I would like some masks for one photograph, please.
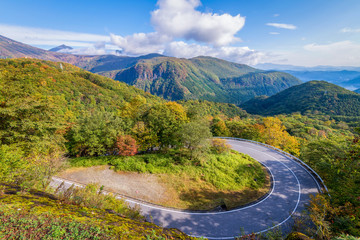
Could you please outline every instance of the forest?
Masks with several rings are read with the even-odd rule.
[[[22,191],[46,190],[52,176],[60,170],[65,162],[83,158],[94,159],[105,156],[140,156],[146,154],[169,154],[170,159],[177,165],[201,165],[209,159],[211,154],[220,154],[229,150],[224,142],[207,141],[213,136],[245,138],[271,145],[299,157],[317,171],[325,181],[331,197],[324,195],[315,195],[308,208],[308,213],[297,220],[299,224],[295,224],[294,231],[318,239],[353,239],[360,236],[360,131],[358,119],[332,115],[325,112],[296,112],[265,116],[249,114],[235,105],[196,100],[174,102],[165,100],[117,81],[82,70],[69,64],[29,59],[0,60],[0,180],[2,184],[2,195],[11,186],[17,186]],[[118,211],[135,219],[140,217],[124,208]],[[86,193],[76,193],[84,203],[87,198]],[[108,199],[109,204],[114,200]],[[66,196],[62,196],[65,202]]]

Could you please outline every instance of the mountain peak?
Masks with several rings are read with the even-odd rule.
[[[49,51],[56,52],[58,52],[62,50],[72,50],[73,48],[64,44],[61,45],[50,49],[49,50]]]

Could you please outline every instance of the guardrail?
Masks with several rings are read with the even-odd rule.
[[[304,162],[298,158],[282,150],[277,148],[270,145],[255,141],[247,139],[238,138],[232,137],[213,137],[216,138],[229,139],[238,141],[242,141],[249,142],[264,146],[268,148],[272,149],[279,152],[288,157],[294,160],[306,168],[306,169],[315,179],[323,187],[319,187],[319,189],[321,193],[326,193],[329,197],[330,195],[328,189],[325,184],[321,177],[308,165]]]

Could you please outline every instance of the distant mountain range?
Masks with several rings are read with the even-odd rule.
[[[360,95],[360,88],[356,90],[353,92],[359,93]]]
[[[299,112],[303,114],[307,112],[314,113],[318,113],[332,115],[355,116],[360,116],[360,95],[333,84],[323,81],[311,81],[295,86],[291,87],[270,97],[261,97],[253,99],[241,105],[242,108],[248,112],[253,114],[268,115],[274,115],[278,114]]]
[[[301,81],[287,73],[275,71],[265,71],[253,68],[246,65],[234,63],[210,57],[199,57],[191,59],[184,59],[167,57],[157,54],[153,54],[137,57],[133,57],[109,55],[98,55],[94,56],[84,55],[75,55],[56,52],[59,50],[67,48],[68,46],[62,45],[50,51],[37,48],[0,36],[0,57],[5,58],[14,58],[25,57],[36,58],[46,60],[67,62],[89,71],[113,78],[169,100],[196,99],[224,102],[239,104],[252,98],[261,95],[272,95],[291,86],[302,83]]]
[[[346,87],[352,89],[356,89],[360,88],[360,76],[357,77],[348,81],[342,82],[341,84]]]
[[[350,90],[356,89],[360,87],[360,79],[359,81],[360,73],[360,67],[342,67],[326,66],[306,67],[287,65],[282,65],[272,64],[266,63],[268,64],[260,64],[256,65],[259,69],[272,70],[283,71],[288,73],[296,77],[305,82],[315,80],[323,80],[346,88]]]
[[[320,65],[320,66],[309,67],[301,66],[288,65],[278,64],[266,63],[262,63],[254,66],[254,67],[265,70],[278,70],[285,71],[285,70],[294,71],[341,71],[345,70],[350,71],[355,71],[360,72],[360,67],[348,66],[329,66],[323,65],[325,66]]]

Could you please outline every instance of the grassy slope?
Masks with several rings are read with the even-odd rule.
[[[29,193],[20,193],[18,188],[11,186],[2,186],[3,193],[0,196],[0,238],[3,239],[99,239],[147,239],[148,236],[152,239],[194,239],[175,229],[164,229],[151,223],[143,222],[139,222],[105,210],[83,207],[76,205],[66,204],[55,198],[54,196],[37,191],[32,191]]]
[[[268,98],[250,100],[242,105],[243,108],[250,113],[265,115],[273,115],[287,113],[299,112],[303,113],[307,111],[317,111],[318,113],[332,115],[360,116],[360,95],[333,84],[322,81],[313,81],[292,87]]]
[[[167,186],[169,190],[173,192],[174,198],[170,201],[157,203],[173,207],[189,209],[210,209],[222,204],[224,202],[230,208],[253,201],[267,192],[269,182],[261,165],[255,160],[244,154],[234,152],[225,154],[210,154],[207,160],[197,166],[190,164],[186,164],[186,159],[173,157],[168,154],[150,154],[138,155],[131,157],[109,156],[86,158],[74,158],[69,160],[72,167],[86,167],[110,164],[114,170],[156,174]],[[181,166],[178,162],[182,162]]]

